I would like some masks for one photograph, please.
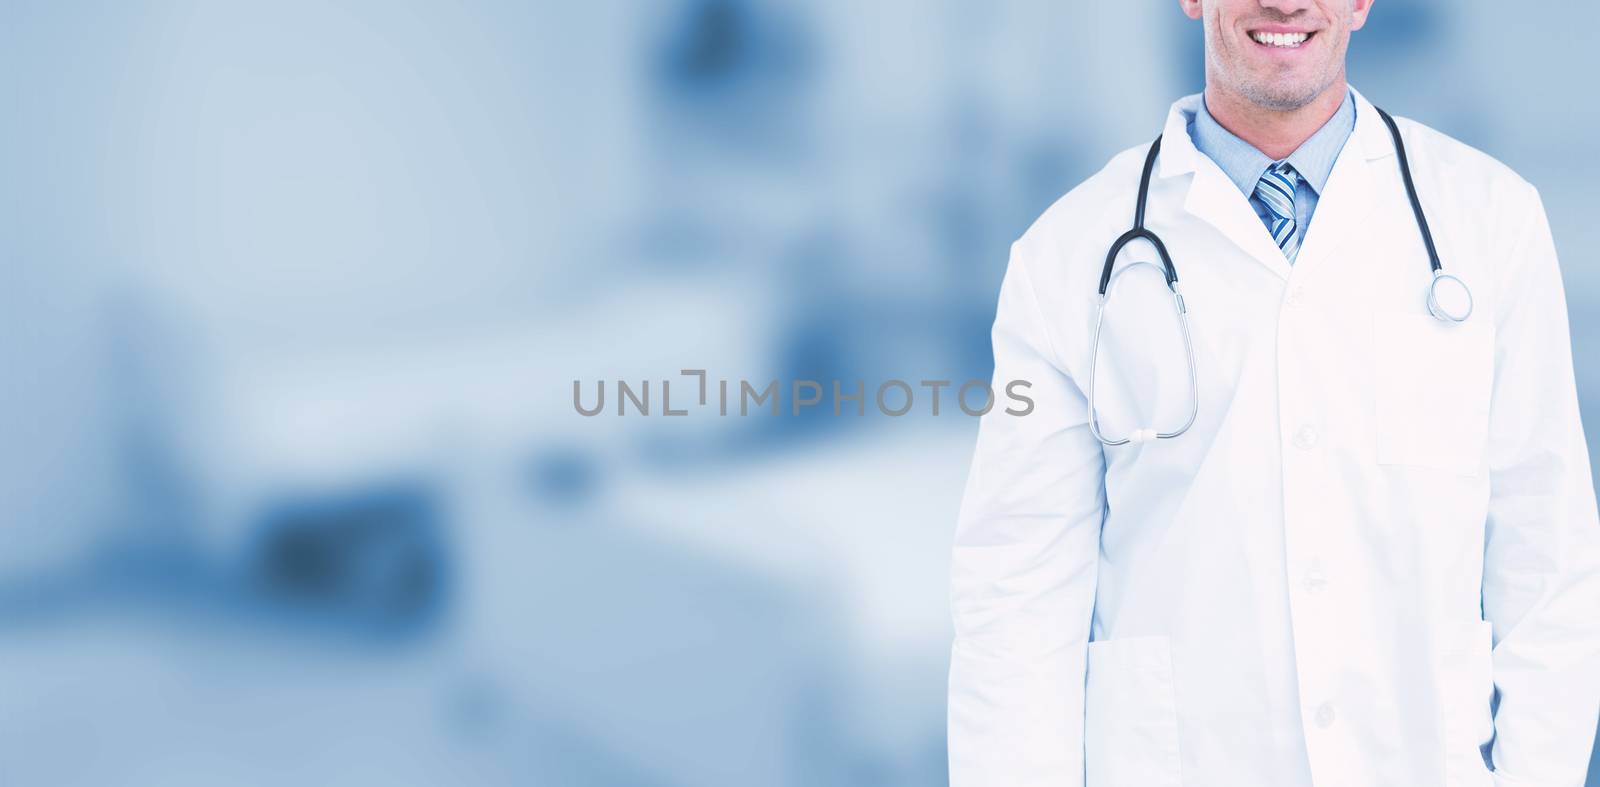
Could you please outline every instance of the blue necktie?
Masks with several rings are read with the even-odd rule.
[[[1294,260],[1299,247],[1299,238],[1295,214],[1294,197],[1300,176],[1287,161],[1273,165],[1265,172],[1256,186],[1255,195],[1265,206],[1268,214],[1265,218],[1270,232],[1274,240],[1290,262]]]

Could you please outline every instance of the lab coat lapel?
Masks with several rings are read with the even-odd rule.
[[[1250,206],[1247,198],[1211,159],[1196,149],[1188,132],[1188,120],[1198,108],[1200,95],[1182,98],[1172,106],[1164,132],[1160,173],[1163,179],[1193,173],[1184,204],[1185,210],[1213,227],[1239,249],[1282,279],[1287,280],[1290,274],[1290,264],[1271,238],[1264,224]]]
[[[1377,202],[1372,196],[1376,181],[1373,167],[1392,165],[1393,147],[1387,131],[1372,104],[1352,89],[1356,102],[1357,124],[1337,160],[1328,180],[1294,265],[1298,278],[1302,278],[1339,253],[1353,240],[1370,236],[1372,231],[1370,216]]]
[[[1283,252],[1273,241],[1264,223],[1251,207],[1247,198],[1210,158],[1201,156],[1197,164],[1195,176],[1185,203],[1186,210],[1214,227],[1245,253],[1265,266],[1281,278],[1286,279],[1290,276],[1290,265]]]

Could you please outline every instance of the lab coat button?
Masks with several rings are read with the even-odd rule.
[[[1289,292],[1284,301],[1285,305],[1292,307],[1297,307],[1302,303],[1303,299],[1302,288],[1296,287]]]
[[[1320,592],[1325,586],[1327,581],[1325,576],[1319,571],[1313,570],[1306,573],[1303,581],[1303,585],[1308,592],[1315,593]]]
[[[1324,702],[1318,708],[1315,715],[1315,722],[1319,727],[1326,728],[1332,725],[1335,719],[1335,713],[1330,703]]]
[[[1315,429],[1309,426],[1302,426],[1296,433],[1294,439],[1294,444],[1301,449],[1309,449],[1315,446],[1318,440],[1318,435]]]

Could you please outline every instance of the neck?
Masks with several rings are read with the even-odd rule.
[[[1336,82],[1306,105],[1294,110],[1280,111],[1262,107],[1237,94],[1219,88],[1216,81],[1209,79],[1205,91],[1206,107],[1219,124],[1275,161],[1288,157],[1330,120],[1342,104],[1348,89],[1345,79],[1341,76]]]

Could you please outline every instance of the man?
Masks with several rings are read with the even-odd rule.
[[[1013,247],[993,330],[996,384],[1027,379],[1037,407],[1025,418],[992,411],[983,420],[953,549],[954,628],[949,705],[950,766],[953,787],[1459,785],[1581,785],[1600,708],[1600,529],[1575,389],[1563,286],[1544,210],[1535,188],[1487,156],[1410,120],[1397,123],[1444,271],[1470,286],[1472,312],[1461,322],[1436,319],[1424,304],[1433,274],[1389,130],[1374,106],[1345,83],[1348,37],[1365,23],[1372,0],[1179,0],[1205,32],[1206,89],[1173,105],[1151,176],[1145,225],[1164,239],[1179,273],[1194,347],[1199,415],[1181,436],[1102,445],[1090,419],[1107,439],[1183,423],[1190,387],[1180,338],[1162,327],[1130,333],[1145,342],[1179,342],[1176,354],[1126,342],[1092,360],[1096,286],[1108,247],[1131,226],[1148,143],[1129,150],[1059,201]],[[1112,292],[1107,322],[1178,325],[1163,282],[1155,290]],[[1176,358],[1176,371],[1149,371],[1149,357]]]

